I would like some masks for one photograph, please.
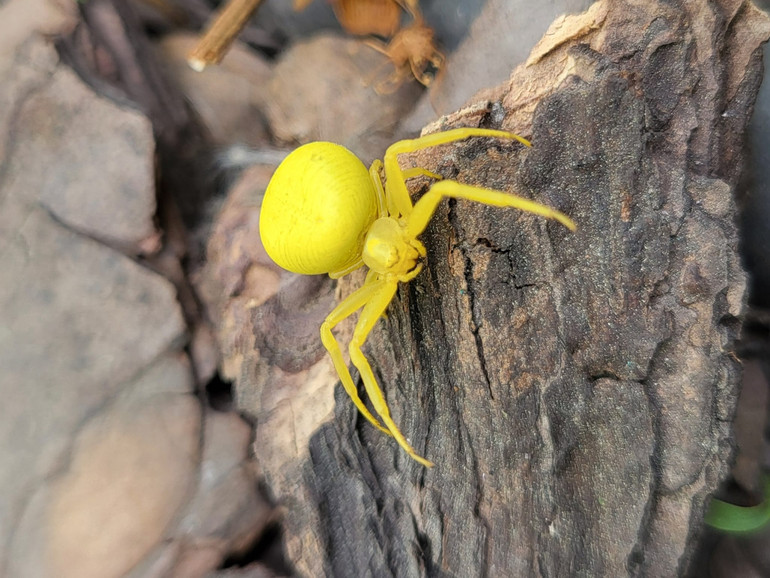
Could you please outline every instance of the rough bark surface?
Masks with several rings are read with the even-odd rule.
[[[739,365],[731,353],[744,307],[745,279],[737,252],[734,194],[742,168],[745,129],[761,77],[760,45],[770,33],[766,17],[746,1],[630,1],[599,2],[586,14],[555,23],[526,65],[513,72],[510,83],[429,129],[475,126],[510,129],[532,138],[533,149],[479,138],[418,154],[413,161],[455,180],[518,192],[561,209],[579,223],[577,233],[526,214],[459,202],[444,202],[422,239],[428,248],[428,266],[414,281],[402,288],[366,346],[397,423],[421,454],[437,463],[425,470],[361,418],[338,386],[334,418],[310,434],[306,451],[292,447],[279,456],[280,438],[270,439],[271,410],[264,402],[279,387],[288,400],[294,374],[310,384],[325,379],[314,350],[306,364],[270,365],[270,355],[240,357],[235,371],[241,403],[258,418],[256,451],[273,496],[286,506],[285,535],[288,555],[301,573],[320,576],[668,576],[687,573],[706,502],[727,470]],[[281,311],[290,308],[285,302],[255,316],[256,332]],[[294,325],[316,305],[329,306],[326,297],[306,304],[289,322]],[[342,292],[350,292],[353,281],[342,281]]]

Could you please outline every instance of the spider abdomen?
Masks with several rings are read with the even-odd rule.
[[[367,231],[377,217],[377,200],[374,185],[364,164],[351,152],[342,146],[326,142],[313,142],[300,147],[287,156],[277,169],[268,186],[263,200],[260,218],[260,233],[266,252],[278,265],[290,271],[305,274],[319,274],[345,271],[361,259],[363,242]]]

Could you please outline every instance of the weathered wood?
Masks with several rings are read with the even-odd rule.
[[[264,404],[270,387],[289,387],[287,374],[257,357],[239,365],[239,392],[258,419],[257,453],[273,496],[286,505],[285,532],[288,555],[303,574],[338,576],[667,576],[686,573],[707,498],[727,471],[739,365],[730,353],[743,313],[745,279],[737,253],[734,193],[742,168],[745,129],[761,75],[760,43],[768,37],[768,19],[747,1],[629,1],[599,2],[588,16],[561,22],[489,104],[477,103],[431,129],[465,125],[510,129],[532,137],[534,147],[476,139],[418,155],[419,163],[452,179],[520,192],[561,209],[578,222],[577,234],[529,215],[461,202],[444,202],[422,239],[428,248],[428,267],[411,283],[404,286],[366,346],[397,423],[421,454],[437,463],[431,471],[410,460],[393,441],[368,425],[338,387],[334,418],[309,437],[309,454],[298,451],[294,459],[275,457],[281,442],[269,439],[270,410]],[[304,380],[322,379],[305,367]],[[340,283],[346,293],[355,281]]]

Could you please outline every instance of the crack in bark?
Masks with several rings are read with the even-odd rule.
[[[645,574],[645,554],[646,546],[651,536],[651,525],[659,500],[660,490],[662,483],[662,466],[656,458],[662,454],[663,440],[661,419],[662,403],[651,381],[651,376],[663,349],[671,342],[671,338],[667,337],[659,342],[650,358],[645,375],[637,381],[641,386],[647,400],[653,435],[652,452],[650,458],[650,465],[651,477],[648,497],[637,534],[637,539],[630,552],[627,563],[631,577]]]
[[[491,400],[495,399],[485,357],[483,342],[480,333],[480,328],[483,322],[479,319],[476,304],[475,291],[473,287],[472,261],[468,255],[467,251],[461,243],[456,246],[463,258],[463,276],[468,289],[469,307],[471,315],[471,325],[470,329],[474,337],[474,341],[482,375],[487,387]],[[455,209],[456,203],[454,199],[450,199],[448,213],[448,219],[455,231],[458,237],[462,237],[464,232],[462,227],[458,224]]]
[[[466,251],[460,248],[464,261],[464,276],[468,290],[468,295],[470,304],[471,320],[472,324],[471,331],[473,335],[478,358],[482,374],[492,400],[495,399],[485,357],[483,342],[480,333],[480,328],[483,322],[478,317],[475,295],[475,291],[471,288],[472,276],[472,262],[468,257]]]

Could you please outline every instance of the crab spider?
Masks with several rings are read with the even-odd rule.
[[[441,200],[446,197],[464,199],[498,207],[511,207],[558,221],[573,231],[575,223],[561,212],[519,196],[447,180],[423,168],[401,169],[398,160],[399,155],[472,137],[491,137],[516,140],[529,147],[528,140],[512,133],[490,129],[460,128],[397,142],[387,149],[383,162],[376,159],[368,170],[356,156],[342,146],[326,142],[313,142],[295,149],[277,168],[266,190],[260,216],[261,238],[268,255],[280,266],[290,271],[305,274],[328,274],[333,278],[339,278],[365,265],[370,269],[363,285],[335,307],[321,326],[321,339],[331,358],[345,390],[357,408],[376,428],[393,437],[412,458],[429,468],[433,464],[416,453],[392,419],[385,399],[362,349],[367,337],[394,297],[399,283],[409,282],[421,271],[426,253],[425,246],[416,238],[424,231]],[[373,416],[360,397],[333,332],[334,326],[362,309],[349,345],[350,360],[359,371],[366,392],[378,417]],[[405,181],[416,176],[423,176],[436,180],[426,193],[413,205]],[[381,174],[384,166],[384,184]]]

